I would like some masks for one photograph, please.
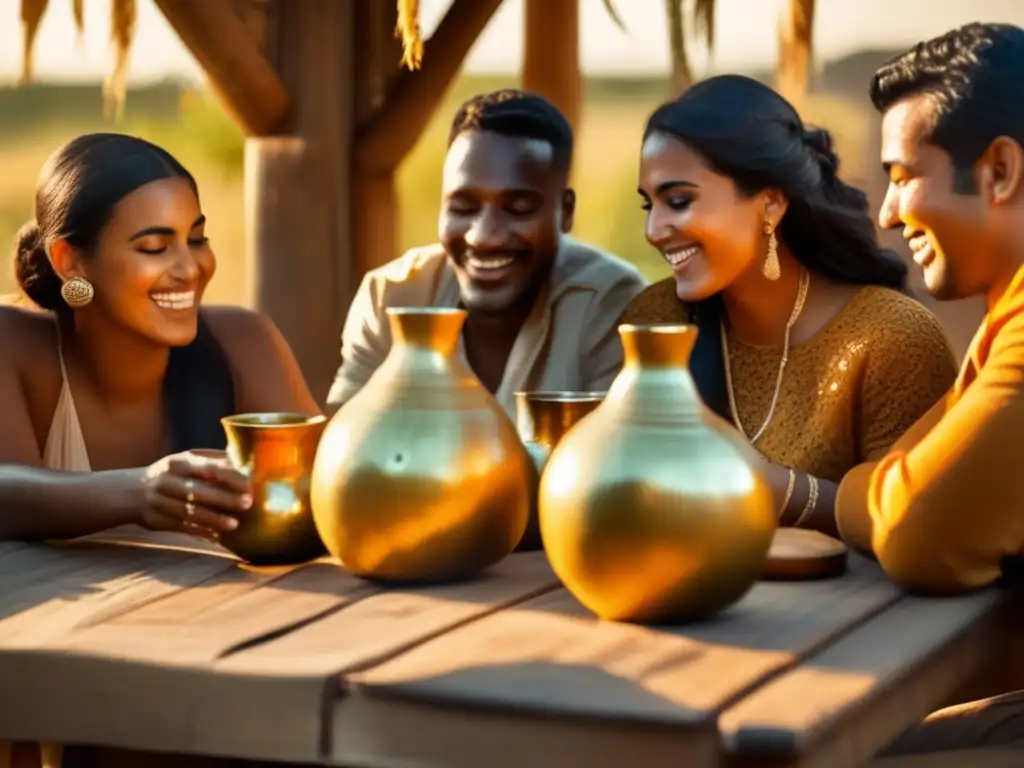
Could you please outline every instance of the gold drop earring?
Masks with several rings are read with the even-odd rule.
[[[767,255],[763,265],[763,274],[766,279],[773,281],[777,281],[781,275],[781,270],[777,252],[778,244],[774,229],[769,221],[766,221],[764,227],[765,234],[767,235]]]

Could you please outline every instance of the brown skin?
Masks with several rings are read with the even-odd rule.
[[[674,137],[652,134],[642,146],[638,190],[647,211],[646,234],[648,241],[663,254],[676,279],[678,297],[690,303],[721,293],[732,332],[745,343],[782,346],[787,322],[793,310],[799,286],[799,263],[780,238],[777,251],[782,274],[778,281],[769,281],[762,272],[767,252],[765,222],[777,229],[789,203],[779,189],[767,188],[749,197],[742,195],[732,179],[715,171],[698,153]],[[812,274],[804,308],[790,335],[794,346],[810,339],[836,316],[857,291],[857,287],[839,284]],[[837,532],[832,513],[835,484],[819,479],[818,515],[808,525],[835,536]],[[759,452],[763,472],[774,490],[777,506],[781,506],[789,480],[789,469],[769,463]],[[808,495],[807,480],[800,476],[788,508],[796,514],[783,516],[783,523],[791,522],[803,507]],[[694,244],[700,248],[682,267],[673,268],[668,256]],[[761,425],[744,425],[750,433]]]
[[[170,440],[163,407],[162,382],[171,346],[187,344],[195,338],[199,314],[198,301],[215,270],[215,259],[203,234],[204,221],[194,191],[182,180],[162,180],[142,187],[119,202],[92,255],[78,254],[65,240],[53,244],[50,257],[61,277],[86,276],[95,287],[95,301],[75,313],[75,325],[62,330],[68,374],[93,473],[79,474],[42,470],[42,456],[61,388],[56,318],[52,314],[0,306],[0,344],[14,352],[0,357],[0,459],[0,538],[60,538],[81,535],[125,523],[138,523],[157,530],[183,530],[209,540],[238,525],[232,516],[244,513],[250,503],[247,478],[218,462],[208,463],[190,454],[167,456]],[[319,410],[284,339],[270,320],[258,314],[237,308],[203,308],[203,314],[225,353],[235,378],[238,411],[293,411],[315,413]],[[196,290],[196,304],[190,309],[165,310],[154,304],[152,293]],[[186,526],[184,501],[187,480],[193,479],[197,510]]]
[[[925,285],[936,299],[950,300],[985,294],[990,307],[1003,293],[1024,261],[1024,239],[1020,235],[1024,222],[1024,196],[1021,189],[1024,172],[1024,149],[1010,138],[998,137],[975,163],[973,171],[977,194],[961,194],[954,191],[954,168],[949,154],[929,141],[934,124],[934,103],[929,95],[915,95],[895,103],[883,116],[881,159],[890,181],[879,215],[880,226],[890,229],[902,225],[904,236],[914,252],[914,260],[923,268]]]
[[[469,311],[463,334],[468,362],[482,382],[493,394],[499,387],[513,344],[554,264],[562,234],[571,231],[575,202],[574,192],[567,187],[566,173],[552,167],[553,148],[547,142],[507,137],[487,131],[469,130],[457,137],[448,151],[443,171],[439,235],[459,282],[462,305]],[[512,259],[508,266],[481,274],[474,266],[474,260]]]

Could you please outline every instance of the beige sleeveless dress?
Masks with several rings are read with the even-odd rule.
[[[69,383],[63,355],[63,350],[58,333],[58,349],[62,380],[62,386],[43,453],[43,466],[48,469],[71,472],[90,472],[91,467],[85,442]],[[61,768],[61,745],[44,743],[40,745],[43,768]],[[11,743],[0,741],[0,768],[19,768],[12,763]]]
[[[61,390],[47,437],[42,459],[44,468],[70,472],[90,472],[91,467],[85,442],[69,383],[60,336],[58,331],[58,351],[62,381]]]

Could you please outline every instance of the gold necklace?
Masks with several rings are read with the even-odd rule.
[[[801,269],[798,292],[791,315],[785,327],[783,351],[771,404],[765,421],[752,437],[748,436],[740,420],[733,387],[725,320],[723,316],[720,326],[720,330],[729,405],[734,424],[743,436],[753,445],[761,438],[771,421],[778,401],[785,369],[787,363],[790,343],[790,332],[802,312],[809,285],[809,272],[805,269]]]

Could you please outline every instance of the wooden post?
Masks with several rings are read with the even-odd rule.
[[[522,82],[524,88],[544,96],[554,103],[565,115],[575,130],[579,128],[582,94],[582,86],[579,59],[579,0],[525,0],[524,19],[524,40]]]
[[[273,317],[293,349],[314,395],[322,404],[339,363],[340,332],[355,286],[350,217],[350,152],[354,130],[351,94],[354,80],[353,39],[353,3],[330,0],[271,0],[268,5],[267,54],[291,97],[293,133],[288,136],[248,139],[246,149],[246,176],[245,208],[247,224],[248,292],[250,303]]]
[[[397,168],[390,166],[373,166],[360,159],[360,152],[356,147],[352,161],[352,216],[353,255],[356,274],[361,277],[366,272],[399,256],[398,235],[399,208],[395,176]],[[354,83],[353,110],[359,127],[369,123],[385,105],[389,94],[401,71],[402,43],[395,35],[397,8],[395,1],[357,3],[354,11],[358,33],[354,42],[354,55],[359,64],[359,75]]]

